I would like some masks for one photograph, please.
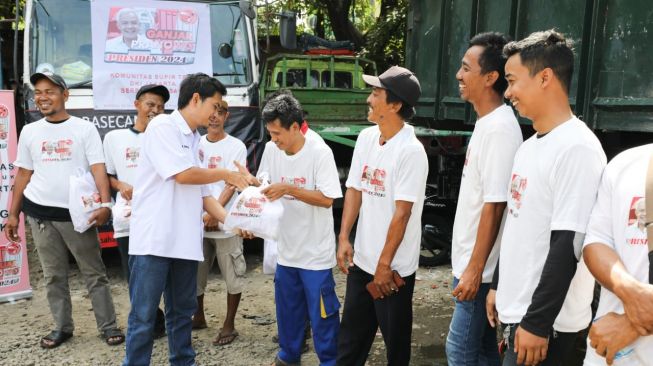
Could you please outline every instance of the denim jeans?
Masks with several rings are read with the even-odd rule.
[[[125,359],[123,365],[149,365],[153,344],[153,334],[157,310],[162,294],[164,294],[166,327],[168,336],[169,356],[169,364],[175,366],[195,365],[195,353],[192,347],[191,340],[192,316],[197,309],[196,291],[197,261],[169,258],[147,255],[131,255],[129,259],[130,277],[129,287],[131,306],[128,322]]]
[[[485,301],[491,285],[482,283],[474,299],[469,301],[460,301],[455,299],[455,306],[446,343],[446,354],[449,365],[465,366],[470,365],[488,365],[499,366],[500,362],[497,343],[496,330],[490,326],[486,313]],[[453,288],[458,285],[459,279],[454,277]]]

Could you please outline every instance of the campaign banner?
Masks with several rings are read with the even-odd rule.
[[[29,273],[23,214],[19,218],[19,228],[18,233],[22,242],[12,242],[7,240],[4,235],[0,233],[0,302],[5,302],[32,297],[32,291],[29,280]],[[14,103],[14,92],[10,90],[0,90],[0,216],[2,220],[2,229],[4,229],[11,204],[15,173],[15,168],[13,164],[16,158],[17,148],[17,136]]]
[[[171,97],[166,105],[166,109],[176,109],[179,85],[187,74],[201,72],[212,75],[212,61],[209,5],[205,3],[141,0],[93,0],[91,4],[91,19],[93,54],[93,69],[92,73],[94,104],[95,110],[133,110],[135,95],[140,87],[147,84],[158,84],[166,86],[169,90]]]

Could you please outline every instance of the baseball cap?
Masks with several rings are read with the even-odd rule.
[[[220,103],[219,104],[220,108],[226,111],[228,110],[228,104],[226,100],[222,99]]]
[[[64,79],[61,76],[48,71],[44,72],[39,72],[35,73],[30,76],[30,81],[33,86],[40,80],[46,78],[54,84],[60,87],[64,90],[68,89]]]
[[[165,86],[161,85],[153,84],[148,84],[143,86],[137,91],[135,99],[137,99],[143,94],[148,93],[152,93],[158,95],[162,97],[165,104],[169,100],[170,94],[168,90]]]
[[[421,92],[421,87],[419,81],[412,71],[399,66],[392,66],[379,76],[367,75],[362,76],[366,84],[376,87],[386,89],[391,91],[408,104],[413,107],[417,105]]]

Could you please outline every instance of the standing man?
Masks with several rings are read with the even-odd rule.
[[[648,241],[646,231],[645,183],[650,159],[653,154],[653,143],[628,150],[616,156],[606,167],[602,178],[597,200],[591,215],[584,244],[583,255],[589,269],[602,286],[598,309],[589,334],[585,366],[603,366],[614,362],[620,365],[645,366],[653,360],[653,285],[649,284]]]
[[[462,174],[459,196],[454,225],[452,243],[452,265],[455,306],[447,338],[446,349],[448,363],[452,365],[500,365],[500,360],[497,347],[496,332],[489,324],[485,310],[485,302],[499,253],[500,242],[497,238],[504,214],[507,198],[507,192],[514,155],[522,141],[521,129],[512,109],[503,102],[503,94],[507,86],[504,73],[505,59],[501,53],[507,41],[504,35],[497,33],[481,33],[472,38],[456,75],[462,99],[472,104],[478,117],[468,147]]]
[[[219,230],[219,221],[204,213],[204,230],[203,249],[204,261],[199,264],[197,278],[197,296],[198,306],[193,319],[193,329],[207,328],[204,312],[204,296],[209,272],[216,258],[227,288],[227,313],[223,326],[213,342],[214,345],[225,345],[231,343],[238,335],[235,326],[235,318],[244,285],[244,276],[246,269],[246,264],[243,252],[243,239],[235,234]],[[224,125],[229,115],[227,102],[222,99],[218,111],[210,118],[206,135],[200,139],[199,153],[200,167],[209,169],[220,168],[232,171],[238,170],[233,161],[239,162],[242,166],[246,166],[247,151],[243,142],[225,132]],[[228,210],[235,200],[235,189],[221,181],[210,185],[211,195],[217,199],[219,203]]]
[[[136,170],[138,166],[140,155],[140,140],[150,121],[156,116],[164,112],[164,106],[170,96],[168,89],[162,85],[149,84],[142,87],[138,90],[134,104],[137,114],[136,120],[133,126],[126,129],[115,130],[108,133],[105,137],[103,143],[106,166],[111,188],[118,193],[116,197],[116,202],[131,205],[132,196]],[[114,226],[114,237],[117,241],[123,270],[125,277],[129,284],[128,254],[129,250],[129,229],[120,231]],[[157,314],[154,337],[159,338],[165,335],[165,321],[162,309],[157,309]],[[116,218],[114,213],[114,223]]]
[[[408,365],[410,360],[412,324],[412,298],[420,250],[421,228],[421,217],[428,167],[427,157],[423,146],[416,137],[413,128],[405,122],[412,117],[421,92],[419,81],[411,71],[394,65],[378,77],[363,74],[364,81],[374,88],[368,99],[368,119],[377,125],[361,131],[356,143],[348,178],[337,254],[339,267],[347,275],[347,287],[338,346],[338,365],[364,365],[379,326],[382,332],[387,351],[388,365]],[[370,281],[383,296],[375,301],[365,287]],[[349,240],[350,232],[359,215],[354,249]],[[397,271],[406,283],[399,289],[393,280],[393,271]]]
[[[126,351],[124,365],[149,365],[151,356],[156,310],[163,293],[165,303],[170,365],[192,365],[195,361],[195,354],[191,342],[191,318],[197,307],[196,294],[197,264],[202,261],[202,211],[224,221],[225,211],[211,195],[206,185],[222,180],[241,189],[247,187],[247,180],[240,173],[232,172],[220,168],[208,169],[199,168],[198,154],[199,138],[198,127],[206,127],[211,116],[217,112],[226,89],[217,79],[199,73],[187,76],[180,85],[178,107],[171,115],[160,115],[152,120],[142,138],[139,164],[133,191],[129,255],[130,281],[129,285],[131,306],[129,317]]]
[[[587,327],[591,319],[591,304],[594,282],[581,258],[581,247],[590,213],[594,202],[606,158],[598,139],[584,123],[574,116],[569,104],[569,91],[572,78],[574,57],[570,42],[561,34],[553,30],[533,33],[521,41],[508,43],[504,48],[504,55],[508,58],[505,67],[508,86],[505,95],[521,116],[531,119],[536,133],[521,145],[516,154],[512,168],[508,212],[501,241],[496,308],[508,343],[503,365],[560,365],[572,349],[578,332]],[[493,325],[497,323],[494,311],[494,291],[490,291],[488,298],[488,317]]]
[[[332,208],[333,200],[342,197],[339,179],[333,154],[328,145],[309,140],[301,131],[303,116],[301,104],[290,94],[281,94],[268,101],[262,112],[262,116],[272,140],[266,144],[258,173],[267,173],[272,184],[261,191],[271,200],[281,199],[284,209],[278,239],[278,263],[275,275],[275,297],[280,350],[275,359],[275,365],[299,365],[303,346],[305,342],[305,322],[310,319],[315,350],[322,365],[335,365],[336,361],[340,303],[337,298],[332,270],[336,263],[335,252],[335,240]]]
[[[29,78],[34,88],[35,103],[45,118],[24,126],[19,140],[17,160],[14,164],[19,168],[16,176],[11,207],[5,228],[5,235],[9,241],[17,242],[21,240],[17,234],[20,211],[24,212],[30,226],[45,278],[47,299],[55,322],[55,329],[40,340],[42,348],[55,348],[72,337],[74,328],[70,292],[68,285],[69,256],[68,251],[72,253],[86,282],[96,319],[97,327],[107,344],[116,345],[124,342],[124,334],[117,328],[115,311],[105,267],[101,258],[100,245],[95,227],[81,234],[74,230],[68,209],[69,201],[69,178],[79,168],[91,171],[102,201],[101,208],[94,211],[89,221],[99,225],[104,224],[110,217],[111,200],[99,133],[93,124],[68,114],[64,106],[69,94],[65,80],[59,75],[48,73],[35,73]]]

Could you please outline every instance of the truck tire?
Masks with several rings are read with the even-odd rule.
[[[425,267],[433,267],[450,263],[451,251],[451,238],[452,224],[449,219],[442,216],[424,215],[423,220],[420,257],[419,258],[419,265]]]

